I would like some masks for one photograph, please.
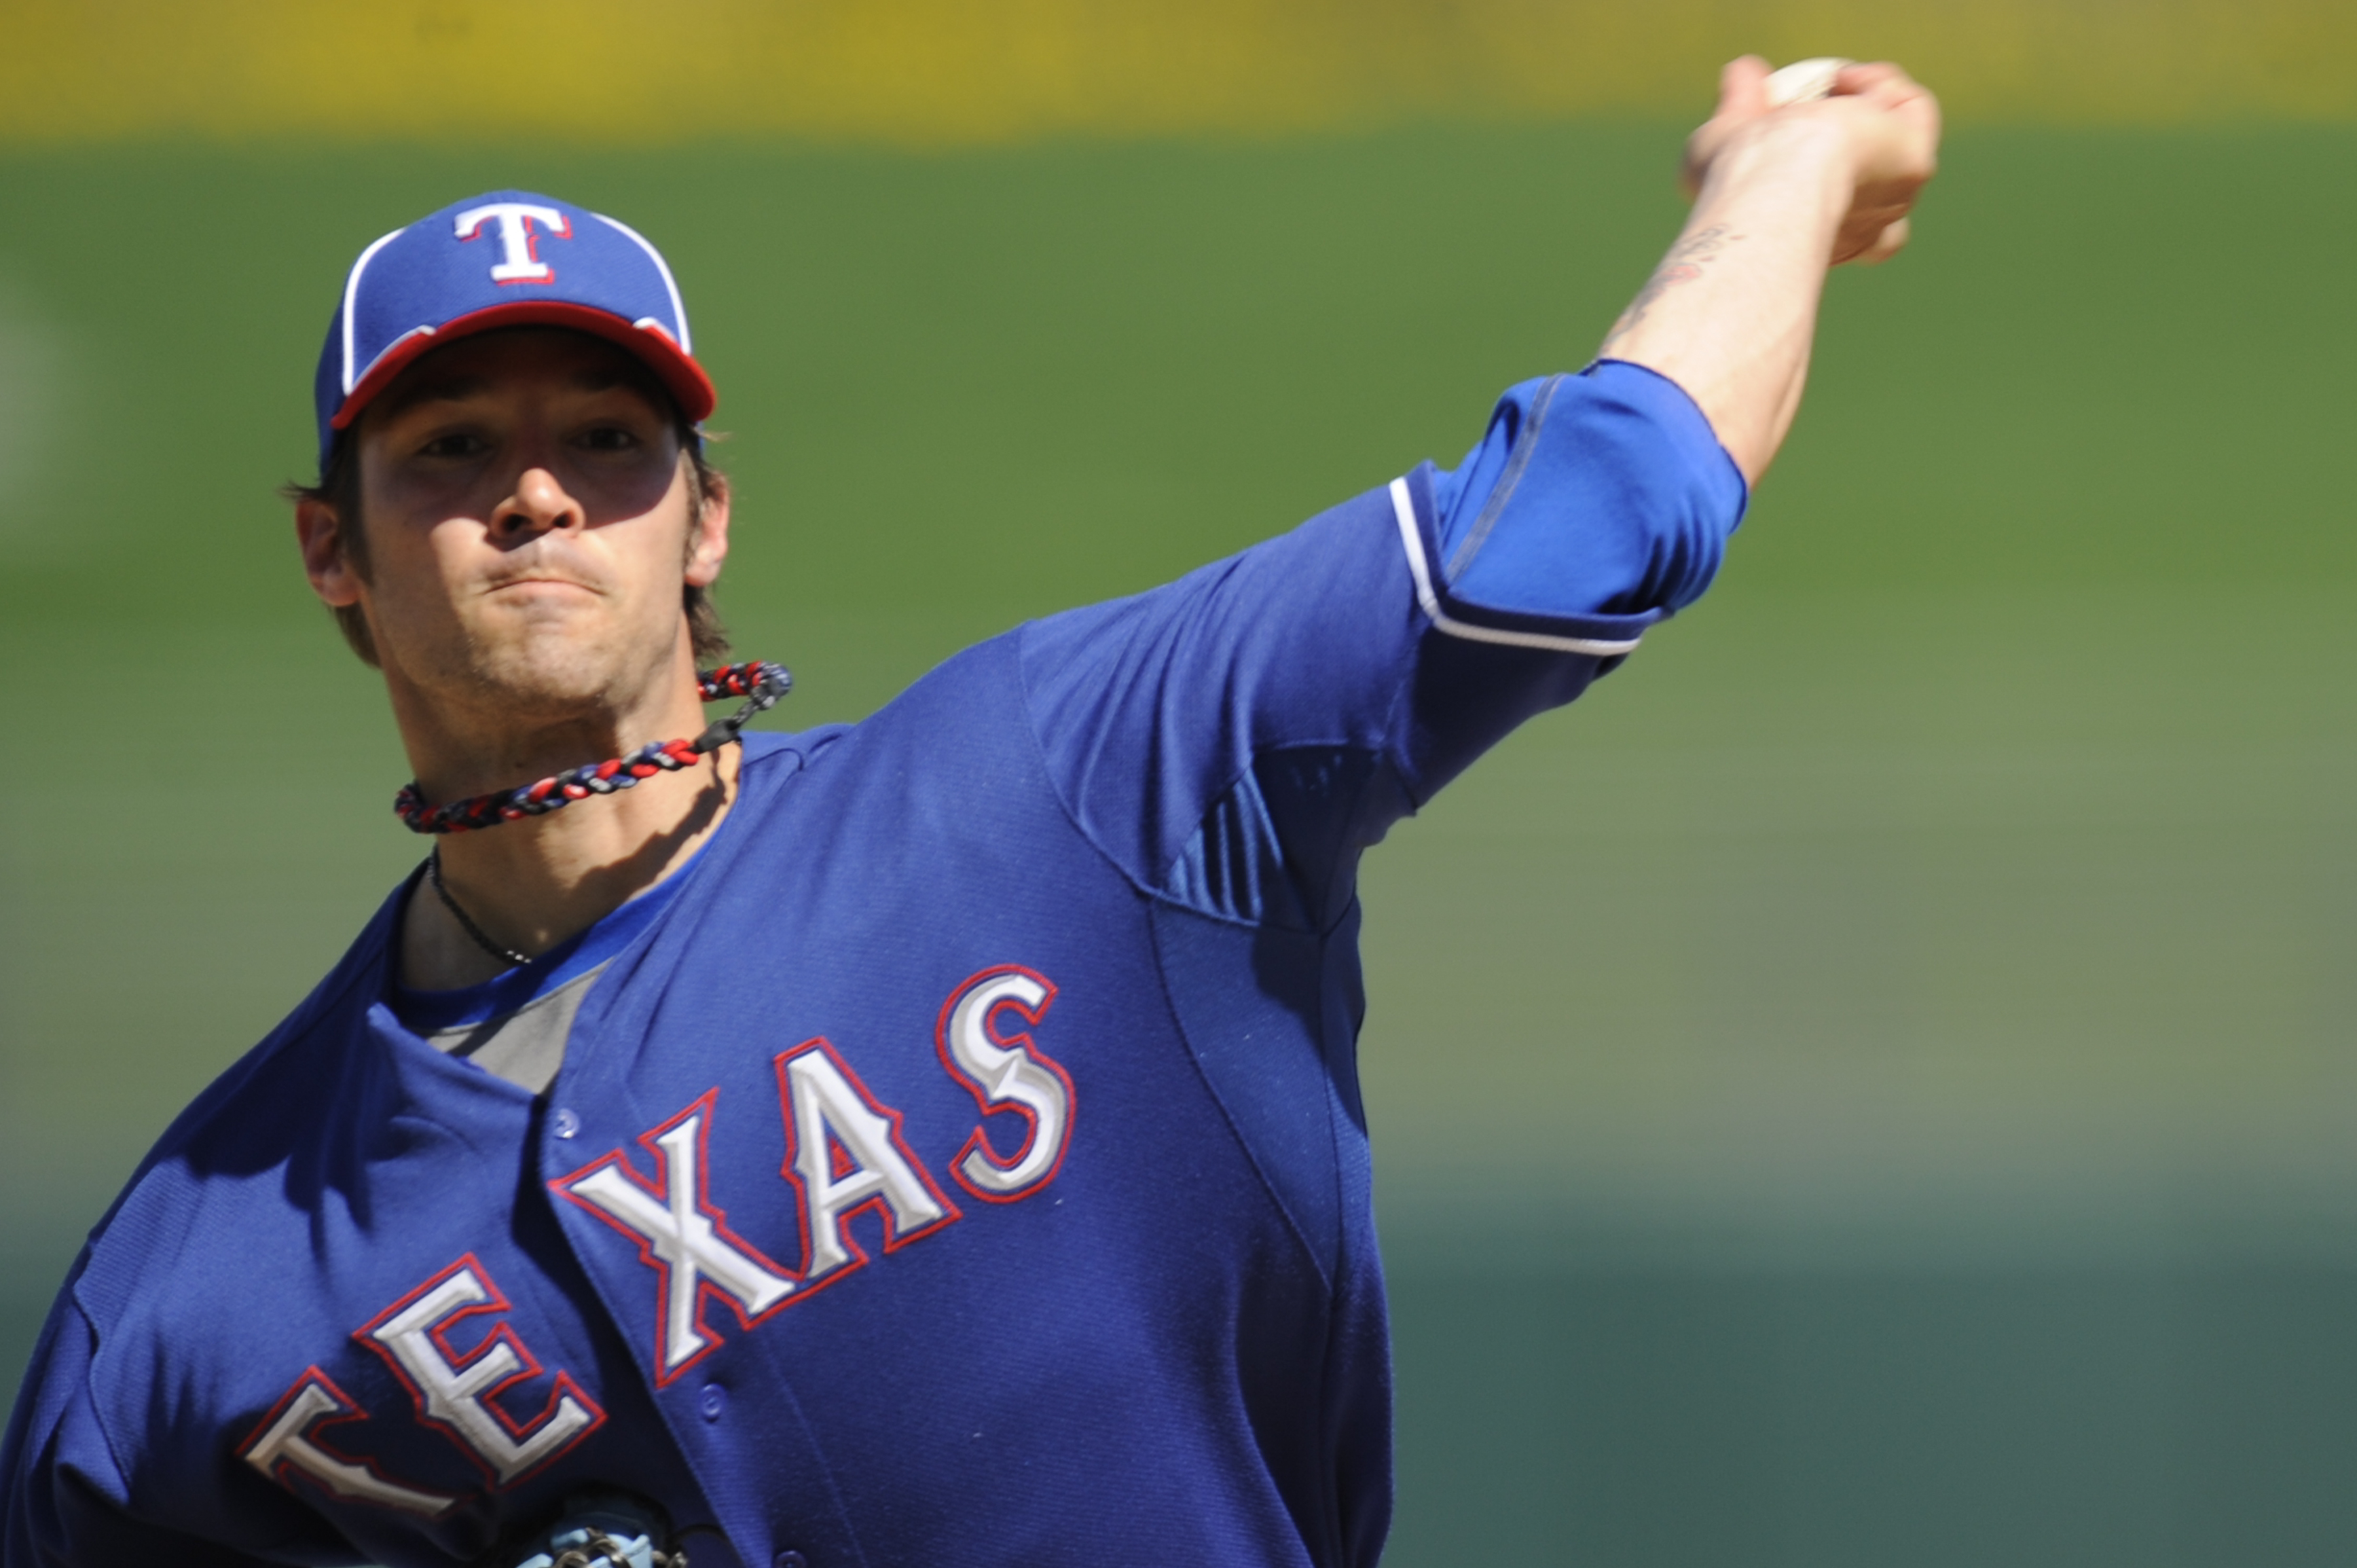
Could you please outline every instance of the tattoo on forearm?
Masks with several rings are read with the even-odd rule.
[[[1607,349],[1643,321],[1652,305],[1674,285],[1701,278],[1705,265],[1728,246],[1740,242],[1743,236],[1730,232],[1724,225],[1713,225],[1684,238],[1673,250],[1648,280],[1603,339]]]

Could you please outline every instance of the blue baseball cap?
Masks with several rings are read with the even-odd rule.
[[[501,190],[459,202],[380,238],[362,252],[350,270],[318,363],[315,389],[321,467],[326,469],[336,438],[407,365],[436,346],[484,330],[521,325],[562,326],[601,337],[633,353],[662,381],[690,422],[706,418],[717,401],[711,381],[694,359],[686,314],[673,274],[654,245],[620,221],[539,194]]]

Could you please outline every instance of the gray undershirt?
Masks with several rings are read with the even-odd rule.
[[[570,1031],[588,990],[607,965],[601,964],[538,996],[513,1012],[432,1032],[424,1036],[437,1051],[460,1058],[536,1095],[546,1091],[561,1068]]]

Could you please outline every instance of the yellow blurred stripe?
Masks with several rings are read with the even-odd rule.
[[[2345,0],[0,0],[0,142],[20,144],[178,134],[468,140],[487,135],[627,142],[743,134],[955,145],[1055,134],[1281,134],[1428,118],[1544,119],[1605,114],[1692,115],[1706,103],[1716,62],[1749,48],[1781,60],[1819,52],[1901,59],[1938,89],[1955,116],[1985,122],[2158,124],[2248,119],[2357,119],[2357,6]]]

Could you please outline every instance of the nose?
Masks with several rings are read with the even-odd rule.
[[[495,542],[522,544],[554,530],[586,527],[586,515],[579,502],[570,496],[554,474],[544,467],[531,467],[521,472],[510,495],[494,509],[490,526]]]

